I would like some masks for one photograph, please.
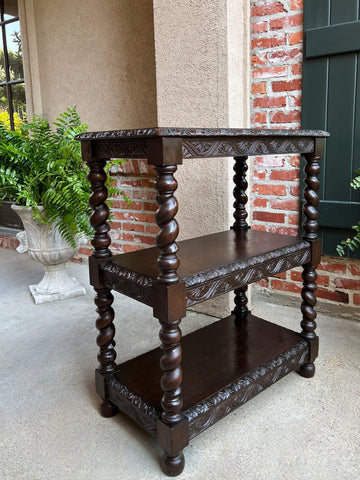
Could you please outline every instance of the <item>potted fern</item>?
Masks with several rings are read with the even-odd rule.
[[[41,282],[29,287],[36,304],[72,297],[84,294],[85,290],[78,282],[67,275],[64,265],[75,253],[81,239],[92,234],[88,219],[90,212],[88,202],[90,191],[86,176],[87,172],[81,158],[80,143],[73,137],[87,130],[87,126],[81,122],[75,107],[71,107],[57,118],[52,128],[46,120],[36,115],[31,122],[25,123],[16,131],[10,131],[5,125],[0,126],[0,198],[16,202],[12,207],[20,215],[26,232],[19,234],[20,246],[18,251],[28,251],[32,258],[44,264],[45,274]]]

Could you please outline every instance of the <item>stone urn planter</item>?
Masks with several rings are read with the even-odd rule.
[[[13,210],[20,216],[25,229],[26,230],[17,234],[17,238],[20,244],[17,250],[20,253],[28,252],[32,259],[43,264],[45,271],[44,277],[39,284],[29,286],[30,291],[35,303],[40,304],[61,300],[83,295],[86,293],[85,289],[76,279],[69,276],[65,269],[65,263],[71,259],[77,251],[80,244],[86,243],[85,239],[79,238],[76,249],[70,245],[63,237],[57,228],[50,225],[42,224],[38,221],[33,219],[31,208],[16,205],[12,205]]]

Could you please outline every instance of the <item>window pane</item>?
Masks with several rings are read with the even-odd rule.
[[[23,67],[22,50],[19,20],[10,24],[6,25],[6,39],[7,45],[9,66],[10,80],[17,80],[23,78]]]
[[[14,85],[11,86],[12,92],[13,109],[14,115],[14,121],[16,125],[17,119],[26,120],[26,110],[25,87],[25,83],[20,84]]]
[[[0,82],[6,81],[5,71],[4,56],[3,45],[3,41],[2,32],[0,28]]]
[[[9,129],[10,125],[8,109],[8,103],[6,86],[0,86],[0,124],[5,124]]]
[[[8,20],[10,19],[18,16],[18,7],[17,0],[4,0],[4,20]]]

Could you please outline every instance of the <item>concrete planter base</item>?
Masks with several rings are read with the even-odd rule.
[[[32,218],[32,209],[14,205],[12,207],[20,217],[26,230],[17,234],[17,238],[20,244],[17,250],[20,253],[28,252],[30,257],[34,260],[43,264],[45,271],[44,277],[39,284],[29,286],[30,291],[35,303],[40,304],[52,302],[80,296],[86,293],[85,289],[76,279],[69,276],[65,269],[65,263],[71,259],[77,251],[80,244],[85,243],[81,238],[76,248],[72,247],[63,237],[60,233],[58,229],[50,225],[43,224]]]

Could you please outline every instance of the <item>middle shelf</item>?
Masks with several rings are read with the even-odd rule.
[[[185,283],[186,291],[186,307],[191,306],[256,281],[309,262],[311,254],[310,244],[299,237],[264,232],[251,229],[243,232],[238,232],[231,230],[179,242],[179,248],[178,257],[181,263],[178,271],[181,281]],[[157,260],[160,251],[155,247],[110,257],[102,266],[103,281],[106,286],[148,305],[152,306],[152,287],[158,275]]]

